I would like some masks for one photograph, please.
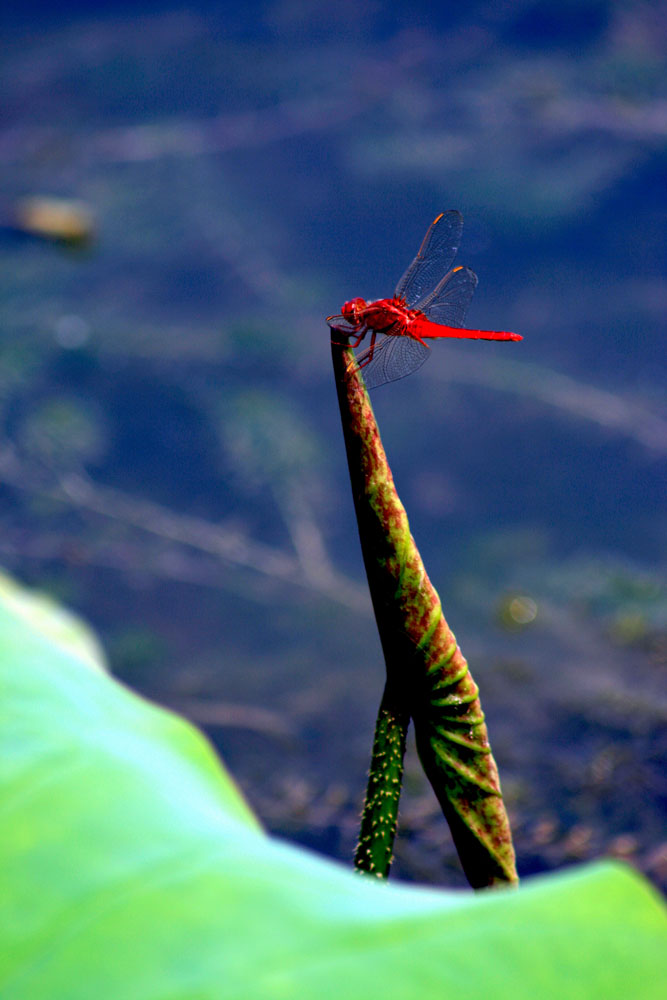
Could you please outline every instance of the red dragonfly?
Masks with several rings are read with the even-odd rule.
[[[333,331],[357,338],[349,345],[356,349],[367,333],[371,334],[369,345],[349,367],[362,369],[367,388],[371,389],[411,374],[419,368],[429,356],[430,349],[424,340],[436,338],[456,338],[521,341],[523,336],[509,332],[464,329],[462,325],[478,280],[472,269],[460,266],[449,270],[458,250],[463,226],[463,217],[458,211],[452,210],[440,214],[430,226],[416,256],[397,285],[392,298],[368,302],[362,298],[356,298],[344,303],[340,315],[330,316],[327,321]]]

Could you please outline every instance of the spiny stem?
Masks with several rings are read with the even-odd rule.
[[[396,832],[409,713],[393,705],[389,693],[385,690],[377,718],[369,778],[354,863],[356,869],[384,878],[388,876],[393,854],[393,846]]]

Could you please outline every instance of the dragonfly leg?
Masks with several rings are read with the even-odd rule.
[[[360,343],[366,334],[367,330],[366,326],[362,326],[358,333],[356,333],[356,338],[352,343],[348,340],[342,342],[338,342],[333,340],[330,342],[336,346],[357,348]],[[350,336],[355,335],[355,331],[351,331]],[[335,326],[331,329],[337,329]],[[339,330],[336,332],[344,332]]]
[[[372,359],[377,332],[373,330],[368,351],[364,352],[362,356],[363,360],[359,361],[355,358],[349,363],[346,369],[346,374],[356,369],[361,369]]]
[[[377,337],[377,331],[373,331],[370,342],[367,355],[359,364],[360,369],[366,366],[373,360],[376,337]]]

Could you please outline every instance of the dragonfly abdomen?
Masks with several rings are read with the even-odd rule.
[[[423,313],[415,317],[409,332],[419,339],[425,338],[430,339],[441,338],[476,339],[504,341],[518,341],[523,338],[519,335],[505,331],[494,331],[470,329],[459,327],[454,327],[438,323],[428,319]]]

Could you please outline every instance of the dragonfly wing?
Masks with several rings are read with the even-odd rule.
[[[439,215],[431,225],[415,258],[399,282],[394,293],[395,298],[404,298],[408,306],[414,307],[437,285],[449,269],[456,255],[461,239],[463,224],[463,217],[458,211],[452,210]]]
[[[372,348],[365,349],[357,358],[366,386],[369,390],[412,374],[424,363],[430,353],[430,348],[412,337],[405,335],[385,337]]]
[[[466,267],[458,267],[445,276],[434,289],[419,305],[421,310],[431,321],[453,327],[462,327],[469,306],[478,281],[476,274],[470,269]]]

